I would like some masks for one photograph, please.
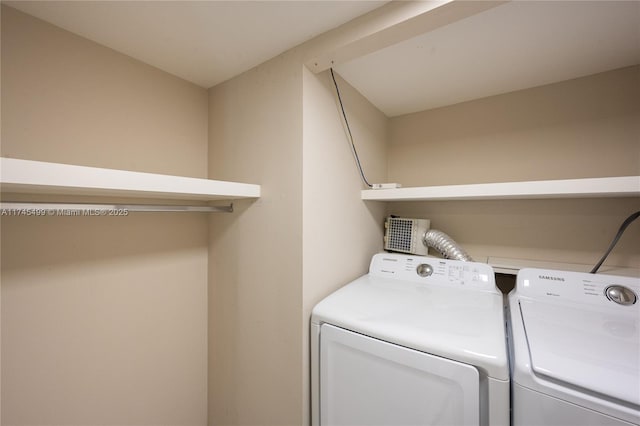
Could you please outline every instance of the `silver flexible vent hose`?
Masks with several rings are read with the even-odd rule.
[[[452,238],[443,232],[431,229],[431,230],[426,231],[423,237],[423,242],[425,246],[433,248],[436,250],[446,258],[456,260],[467,261],[472,262],[473,260]]]

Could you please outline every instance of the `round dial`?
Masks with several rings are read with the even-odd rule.
[[[427,277],[433,274],[433,268],[431,265],[422,263],[424,264],[419,264],[416,269],[417,274],[422,277]]]
[[[610,300],[616,303],[623,305],[631,305],[635,303],[637,299],[636,295],[630,288],[619,285],[611,285],[605,289],[605,296]]]

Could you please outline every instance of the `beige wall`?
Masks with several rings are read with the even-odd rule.
[[[335,89],[329,72],[314,74],[303,68],[303,286],[302,327],[304,355],[303,360],[303,371],[309,371],[309,319],[314,306],[331,292],[366,272],[372,255],[382,249],[382,229],[384,205],[377,203],[364,203],[360,198],[360,191],[363,187],[349,144],[335,93]],[[358,153],[368,180],[377,183],[385,181],[385,160],[388,119],[345,81],[336,75],[343,101]],[[304,404],[309,402],[309,375],[305,373],[303,386]],[[305,425],[309,409],[305,406]]]
[[[380,249],[383,213],[430,218],[433,226],[451,234],[475,256],[547,258],[589,262],[605,248],[623,217],[639,208],[638,199],[409,203],[363,203],[358,196],[361,186],[344,131],[328,73],[312,74],[302,65],[310,59],[371,33],[386,15],[379,11],[310,41],[208,91],[3,6],[2,31],[2,156],[204,177],[262,184],[260,200],[236,202],[234,214],[203,216],[144,214],[111,220],[87,218],[2,218],[2,422],[9,424],[58,423],[264,425],[306,425],[309,414],[309,316],[314,303],[366,270],[371,254]],[[370,181],[400,181],[404,186],[630,174],[639,173],[637,68],[388,119],[339,78],[354,137]],[[616,264],[637,264],[639,229],[632,225],[612,258]]]
[[[2,424],[206,424],[207,407],[207,283],[208,223],[205,215],[133,214],[125,218],[59,217],[3,217],[1,222]],[[195,176],[207,175],[207,92],[203,89],[7,7],[2,6],[2,156],[9,157]]]
[[[381,248],[381,226],[384,205],[367,205],[359,199],[360,181],[349,149],[328,73],[315,76],[303,67],[304,59],[318,46],[313,42],[288,52],[210,90],[210,127],[209,174],[210,178],[257,182],[262,185],[262,197],[254,202],[238,203],[238,213],[231,217],[213,217],[210,222],[209,363],[209,423],[213,425],[307,425],[309,418],[309,315],[314,304],[339,286],[366,272],[371,254]],[[384,146],[386,138],[386,117],[341,80],[354,133],[359,140],[359,151],[370,178],[377,181],[384,178]]]
[[[559,83],[392,118],[388,162],[389,179],[410,186],[638,175],[640,171],[640,102],[640,66],[635,66]],[[478,260],[486,260],[487,256],[553,261],[593,265],[608,246],[623,220],[640,207],[640,198],[626,199],[582,199],[387,203],[387,213],[405,216],[430,218],[432,227],[448,233],[461,244]],[[634,223],[627,231],[606,264],[640,267],[640,226]]]
[[[567,81],[392,118],[390,124],[388,167],[389,180],[408,186],[425,186],[432,185],[637,175],[640,170],[640,147],[638,140],[640,129],[640,65]]]
[[[201,218],[185,220],[174,214],[163,214],[152,219],[139,215],[130,218],[24,217],[2,218],[2,423],[8,425],[61,424],[67,425],[110,424],[148,425],[161,424],[204,424],[206,420],[206,268],[207,254],[206,221]]]
[[[236,203],[236,213],[228,216],[215,216],[210,218],[209,299],[209,425],[300,425],[301,411],[302,352],[300,327],[300,312],[302,301],[302,146],[301,105],[302,99],[301,68],[292,66],[292,59],[286,54],[211,89],[209,95],[210,123],[209,178],[261,183],[261,197],[258,201]]]
[[[124,55],[3,5],[2,22],[2,111],[3,117],[1,155],[7,157],[201,177],[206,177],[207,167],[207,124],[207,103],[206,90]]]
[[[431,227],[446,232],[459,243],[478,261],[486,261],[488,257],[494,257],[579,264],[593,266],[604,253],[625,218],[640,208],[640,198],[609,198],[597,199],[474,201],[420,202],[388,203],[387,213],[404,217],[427,218],[431,220]],[[604,273],[613,266],[640,268],[640,223],[636,222],[629,226],[600,272]]]
[[[307,212],[321,202],[328,216],[310,212],[306,232],[313,232],[319,221],[341,220],[340,231],[304,248],[321,263],[334,260],[336,254],[319,249],[347,239],[346,248],[360,248],[379,238],[382,205],[365,207],[356,196],[359,184],[326,76],[306,76],[308,94],[303,95],[303,62],[327,45],[354,38],[351,30],[335,33],[278,57],[207,92],[122,55],[7,8],[3,32],[3,59],[13,64],[3,68],[3,81],[10,90],[3,94],[4,121],[2,155],[12,157],[235,180],[261,183],[263,195],[258,201],[236,202],[236,214],[209,217],[140,216],[102,223],[51,217],[38,224],[33,243],[45,248],[49,238],[66,247],[55,254],[43,249],[30,258],[21,238],[27,218],[12,219],[2,224],[16,232],[3,232],[3,289],[9,289],[3,303],[3,328],[15,336],[22,328],[30,335],[41,337],[38,326],[6,324],[19,314],[24,283],[36,283],[40,289],[29,294],[31,303],[42,305],[44,296],[54,293],[74,301],[74,309],[62,320],[61,309],[50,309],[33,324],[61,321],[54,334],[65,340],[77,339],[73,350],[58,350],[56,359],[68,362],[64,371],[72,373],[69,396],[52,412],[48,404],[50,378],[7,376],[15,386],[45,384],[30,400],[15,392],[20,403],[44,406],[31,417],[17,410],[5,414],[14,423],[34,421],[71,423],[96,422],[123,423],[201,423],[202,383],[207,377],[200,361],[208,337],[209,417],[211,424],[299,424],[308,420],[308,314],[315,301],[366,269],[371,247],[353,262],[341,256],[331,276],[303,285],[303,185],[314,193],[306,197]],[[190,339],[203,331],[201,318],[209,302],[208,336],[185,346],[170,331],[158,332],[128,357],[119,352],[147,329],[135,309],[165,325],[143,305],[150,288],[170,286],[176,275],[184,276],[185,298],[192,302],[175,332],[191,326]],[[382,155],[386,120],[375,125],[372,133],[362,130],[382,115],[344,86],[355,105],[349,108],[357,133],[362,133],[361,155],[373,179],[384,174]],[[84,314],[97,308],[104,311],[132,285],[149,279],[147,286],[128,298],[126,314],[108,326],[104,314],[95,316],[83,328]],[[138,369],[137,358],[157,347],[155,337],[165,338],[171,349],[166,355],[184,364],[158,373],[154,362]],[[314,187],[322,180],[312,161],[316,153],[328,158],[340,187],[334,192]],[[104,284],[116,275],[122,284],[107,289],[109,303],[90,300],[78,282],[95,275],[92,291],[104,291]],[[118,361],[103,372],[88,364],[77,377],[70,360],[91,360],[99,352]],[[306,116],[305,123],[326,132],[326,138],[317,133],[305,143],[303,132],[303,103],[323,112],[321,117]],[[29,348],[4,340],[3,353],[17,353],[3,368],[17,365],[17,354],[24,354]],[[328,205],[340,204],[350,193],[355,210],[347,217]],[[41,356],[25,357],[25,366],[46,367],[48,346]],[[92,327],[102,327],[119,344],[113,344],[100,332],[90,339],[79,336]],[[189,383],[168,390],[163,379],[178,375]],[[170,395],[178,403],[190,392],[191,411],[162,399]],[[202,301],[203,264],[208,275],[208,300]],[[116,395],[115,382],[124,375],[116,369],[127,371],[120,394]],[[73,400],[86,402],[86,410],[71,412]],[[130,323],[131,334],[116,332],[124,321]],[[149,393],[146,398],[132,397],[128,389]],[[156,229],[175,228],[180,237],[172,232],[155,235]],[[151,390],[143,377],[158,374]],[[326,153],[325,139],[339,137]],[[126,251],[117,248],[118,241],[127,241]],[[301,171],[305,162],[310,168],[304,179]],[[162,312],[166,299],[153,312]]]

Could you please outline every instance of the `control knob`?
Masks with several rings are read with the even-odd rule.
[[[424,264],[419,264],[416,269],[417,274],[421,277],[427,277],[433,274],[433,268],[430,264],[422,263]]]
[[[611,285],[606,288],[604,292],[606,297],[610,300],[618,304],[625,305],[633,305],[637,301],[637,297],[635,293],[630,289],[626,287],[619,285]]]

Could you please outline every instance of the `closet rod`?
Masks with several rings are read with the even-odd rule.
[[[225,206],[202,206],[180,205],[125,204],[81,203],[62,203],[40,202],[0,202],[1,215],[49,216],[64,215],[93,216],[109,216],[125,215],[129,212],[203,212],[207,213],[214,212],[233,212],[233,204]]]

